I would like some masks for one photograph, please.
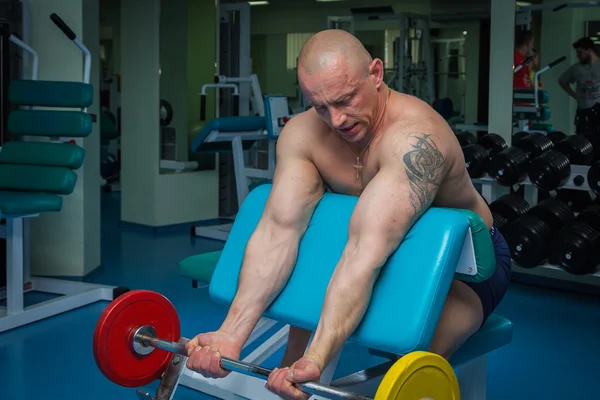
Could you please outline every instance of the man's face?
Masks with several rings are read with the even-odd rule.
[[[299,83],[305,96],[321,118],[333,129],[349,142],[357,142],[364,138],[372,126],[376,123],[377,111],[377,92],[376,79],[372,73],[368,74],[351,71],[347,66],[343,64],[335,68],[327,68],[310,75],[299,71]]]
[[[590,62],[591,56],[591,50],[581,48],[577,48],[576,50],[576,54],[578,59],[581,63],[586,64]]]

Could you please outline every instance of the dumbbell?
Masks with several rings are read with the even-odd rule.
[[[546,135],[555,145],[559,142],[562,141],[567,138],[567,136],[564,132],[558,131],[554,131],[546,134]]]
[[[455,133],[461,147],[464,147],[471,144],[476,144],[477,142],[477,137],[471,133],[469,132],[464,131],[460,131]]]
[[[522,215],[523,215],[530,211],[531,207],[527,201],[515,194],[507,194],[500,197],[488,205],[492,214],[494,226],[503,234],[504,227],[515,220]]]
[[[499,135],[493,133],[489,133],[480,138],[477,144],[470,144],[463,147],[463,152],[465,160],[465,165],[471,178],[479,178],[484,175],[487,170],[490,158],[508,147],[504,139]]]
[[[596,194],[600,194],[600,161],[596,161],[598,162],[593,163],[588,170],[587,177],[588,184],[591,190]]]
[[[539,203],[528,212],[505,226],[503,234],[511,252],[512,259],[520,266],[524,268],[533,268],[539,265],[548,258],[550,251],[549,245],[552,241],[556,232],[565,224],[574,219],[574,213],[567,205],[558,200],[549,198]]]
[[[558,231],[552,243],[552,251],[549,259],[549,263],[559,266],[566,271],[575,275],[582,275],[595,273],[600,260],[600,205],[595,204],[585,209],[571,222]]]
[[[565,184],[568,180],[571,174],[571,165],[589,165],[593,160],[593,149],[591,143],[584,136],[572,135],[554,144],[554,148],[533,159],[528,166],[528,176],[533,185],[542,190],[551,191]]]
[[[530,132],[525,131],[521,131],[512,135],[512,141],[511,145],[514,146],[516,146],[519,141],[530,134]]]
[[[187,353],[185,345],[187,340],[180,338],[180,325],[177,313],[171,302],[159,293],[146,290],[133,290],[121,295],[111,302],[100,316],[94,332],[93,343],[93,353],[98,367],[105,377],[117,384],[127,387],[137,387],[146,385],[159,378],[167,369],[171,363],[184,364]],[[410,397],[425,398],[455,399],[460,397],[459,385],[452,367],[443,357],[429,352],[415,351],[402,357],[388,370],[378,388],[374,399],[335,387],[317,382],[307,382],[296,385],[301,391],[330,399],[367,400],[398,400]],[[220,366],[226,370],[259,378],[267,378],[272,371],[257,365],[221,357]]]
[[[589,192],[585,190],[569,189],[558,189],[557,193],[555,198],[566,204],[569,207],[575,212],[579,212],[590,206],[593,202]]]
[[[533,159],[545,152],[553,148],[553,143],[548,137],[540,133],[531,133],[531,134],[519,140],[516,146],[513,146],[503,150],[490,159],[488,171],[489,176],[493,178],[500,184],[504,186],[512,186],[525,178],[528,164]]]

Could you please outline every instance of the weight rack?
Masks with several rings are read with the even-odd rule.
[[[546,263],[533,268],[525,268],[519,267],[513,260],[512,270],[518,273],[540,277],[549,278],[570,282],[577,284],[586,284],[600,287],[600,268],[597,267],[595,274],[579,275],[574,275],[565,271],[558,266]],[[587,177],[588,171],[591,166],[571,165],[571,173],[566,183],[556,189],[571,189],[575,190],[588,191],[593,201],[598,197],[590,188]],[[480,178],[473,178],[472,181],[476,186],[481,185],[481,193],[488,203],[492,202],[509,191],[510,187],[503,186],[499,184],[487,174]],[[533,185],[529,178],[526,178],[513,187],[515,190],[522,186],[524,187],[524,198],[533,208],[538,202],[538,196],[539,192],[538,188]],[[549,193],[554,197],[553,191]]]

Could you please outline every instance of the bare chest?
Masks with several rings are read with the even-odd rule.
[[[360,157],[352,153],[342,144],[342,146],[333,146],[328,149],[324,148],[317,152],[313,160],[325,183],[333,192],[343,194],[359,196],[367,185],[373,178],[379,170],[379,164],[377,160],[377,148],[371,148]]]

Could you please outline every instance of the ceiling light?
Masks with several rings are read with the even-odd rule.
[[[315,0],[318,2],[335,2],[344,1],[346,0]]]
[[[251,6],[264,5],[268,5],[269,3],[270,2],[265,0],[263,1],[248,1],[248,4]]]

